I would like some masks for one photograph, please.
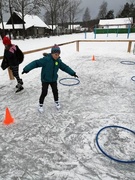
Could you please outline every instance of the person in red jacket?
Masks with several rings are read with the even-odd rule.
[[[24,57],[20,57],[18,56],[20,51],[19,47],[16,45],[12,44],[10,38],[6,36],[4,36],[2,40],[5,47],[4,54],[3,62],[2,63],[1,67],[4,71],[7,67],[11,67],[10,68],[12,71],[14,77],[16,78],[17,82],[16,89],[17,87],[16,93],[17,93],[23,90],[24,89],[22,85],[23,85],[23,82],[19,75],[19,63],[20,65],[19,59],[23,58]],[[22,56],[23,56],[23,54],[19,55]]]

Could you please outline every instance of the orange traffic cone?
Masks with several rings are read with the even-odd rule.
[[[6,108],[6,112],[4,121],[2,122],[6,125],[10,125],[8,124],[14,123],[14,119],[12,117],[8,108]]]
[[[95,61],[95,56],[93,54],[92,59],[92,61]]]

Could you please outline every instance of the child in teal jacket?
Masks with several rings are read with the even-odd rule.
[[[60,50],[59,46],[55,45],[54,45],[51,50],[51,53],[46,55],[46,56],[40,59],[33,61],[23,68],[23,70],[22,75],[23,73],[27,73],[30,71],[35,68],[42,67],[41,71],[41,75],[42,89],[41,94],[39,100],[39,105],[38,109],[42,114],[43,110],[43,106],[45,97],[47,96],[49,84],[51,86],[54,98],[55,104],[56,104],[56,108],[59,109],[60,107],[58,96],[58,92],[57,83],[58,75],[57,73],[59,69],[60,69],[65,72],[71,75],[71,76],[78,77],[76,74],[76,72],[74,71],[68,66],[64,63],[62,61],[59,56],[60,54]]]

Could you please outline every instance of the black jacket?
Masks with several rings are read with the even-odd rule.
[[[4,56],[3,60],[1,64],[1,67],[4,71],[7,67],[12,66],[16,66],[20,64],[23,60],[24,59],[24,55],[17,45],[11,45],[9,49],[7,50],[6,48],[4,51]]]

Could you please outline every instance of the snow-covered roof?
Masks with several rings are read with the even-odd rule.
[[[28,15],[28,14],[24,16],[25,26],[26,29],[28,29],[28,28],[33,26],[36,27],[42,27],[49,28],[38,16],[34,15]],[[15,10],[15,13],[21,18],[22,18],[22,14],[20,12],[16,12]]]
[[[101,19],[99,22],[99,26],[106,26],[121,25],[128,25],[133,23],[133,18],[131,17],[127,17],[129,18],[122,18],[108,19]]]
[[[46,25],[38,16],[34,15],[25,15],[24,19],[25,23],[25,29],[27,29],[33,26],[38,28],[39,27],[43,27],[49,29],[50,29],[49,26]],[[4,29],[12,29],[12,24],[7,24],[9,25],[5,24],[8,22],[4,22]],[[14,24],[15,29],[23,29],[23,25],[21,24]],[[15,11],[16,15],[17,14],[21,19],[22,17],[21,13]],[[2,27],[2,23],[0,23],[0,28],[3,29]]]

